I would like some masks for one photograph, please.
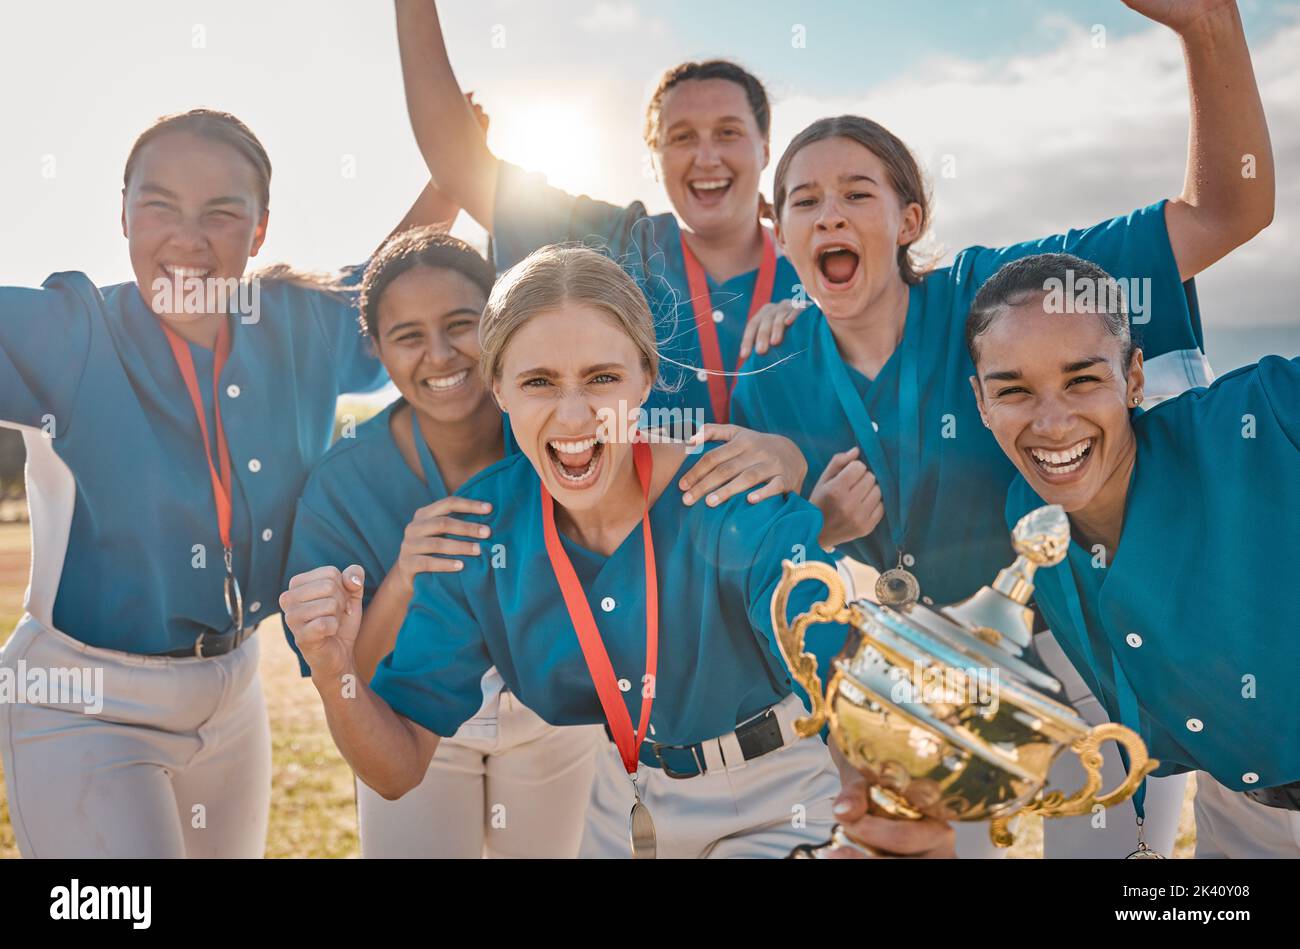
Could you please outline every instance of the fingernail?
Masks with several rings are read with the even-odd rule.
[[[691,505],[694,500],[693,495],[688,492],[683,494],[683,502],[687,505]]]
[[[758,497],[757,493],[752,493],[747,496],[747,500],[751,503],[755,503],[758,501]]]
[[[479,528],[479,536],[485,538],[490,535],[490,528],[485,525]]]
[[[480,545],[476,543],[473,546],[473,554],[477,555],[481,553]]]
[[[710,506],[716,506],[719,502],[719,497],[715,494],[710,494],[705,502]]]
[[[454,569],[459,570],[463,569],[464,564],[460,561],[454,561]]]
[[[843,816],[851,811],[851,807],[849,803],[844,801],[837,801],[832,808],[833,813],[837,816]]]

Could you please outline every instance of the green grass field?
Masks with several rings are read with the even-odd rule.
[[[354,857],[359,855],[352,773],[333,746],[314,687],[298,675],[296,660],[285,641],[278,617],[263,623],[258,634],[262,642],[261,671],[272,731],[273,753],[273,781],[267,857]],[[26,525],[0,525],[0,643],[7,639],[22,612],[22,595],[27,582],[29,534]],[[1009,856],[1027,858],[1041,856],[1041,820],[1025,820]],[[1190,781],[1175,856],[1190,857],[1194,848]],[[0,858],[18,856],[4,796],[0,792]]]

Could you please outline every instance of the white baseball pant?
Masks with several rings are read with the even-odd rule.
[[[573,858],[578,854],[591,791],[597,746],[607,743],[601,726],[556,727],[549,725],[509,692],[501,692],[496,707],[496,737],[454,737],[441,740],[422,784],[394,802],[387,800],[357,780],[357,800],[362,856],[366,858]]]
[[[0,654],[0,666],[27,683],[44,674],[51,682],[81,669],[97,694],[93,705],[87,690],[73,703],[64,695],[23,694],[21,700],[0,702],[0,741],[10,815],[21,854],[26,857],[102,858],[260,857],[264,854],[271,786],[271,750],[269,726],[258,671],[258,639],[255,635],[230,654],[210,659],[152,657],[89,646],[26,615]]]

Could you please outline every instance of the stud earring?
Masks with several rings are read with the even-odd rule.
[[[1134,396],[1132,401],[1134,406],[1140,405],[1142,401],[1142,396]]]

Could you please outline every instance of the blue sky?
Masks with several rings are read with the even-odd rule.
[[[490,143],[501,156],[547,174],[554,184],[621,202],[639,198],[655,209],[667,208],[639,139],[644,101],[657,72],[683,58],[717,55],[736,57],[764,77],[774,100],[773,163],[790,135],[819,115],[850,111],[871,115],[901,134],[932,174],[936,201],[934,243],[945,253],[973,243],[1006,243],[1087,224],[1179,192],[1185,155],[1187,99],[1177,38],[1113,0],[747,0],[546,0],[444,0],[441,7],[454,65],[465,86],[476,90],[494,119]],[[265,142],[274,163],[271,231],[261,263],[284,259],[302,267],[329,268],[365,257],[403,212],[426,178],[403,109],[391,5],[385,0],[189,0],[52,1],[6,5],[0,31],[0,104],[7,129],[0,155],[0,284],[35,284],[55,270],[82,269],[102,284],[130,278],[126,249],[117,224],[122,164],[133,137],[159,114],[201,105],[225,108],[243,117]],[[1277,262],[1294,258],[1300,226],[1300,0],[1240,3],[1271,125],[1279,179],[1278,218],[1272,229],[1197,280],[1210,327],[1297,327],[1292,292]],[[960,171],[949,180],[936,174],[946,155]],[[1106,29],[1105,48],[1093,44],[1094,24]],[[804,28],[805,47],[792,45],[796,25]],[[504,29],[504,49],[491,41]]]

